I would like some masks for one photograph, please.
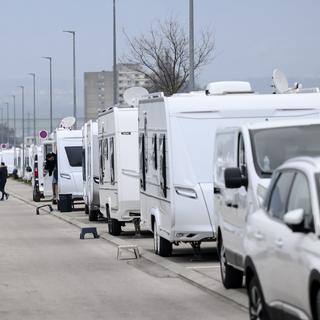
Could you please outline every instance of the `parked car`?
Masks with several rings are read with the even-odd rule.
[[[232,128],[225,128],[217,131],[214,166],[214,215],[213,219],[218,232],[218,250],[221,267],[221,277],[225,288],[234,288],[243,286],[244,256],[243,240],[245,233],[248,215],[261,207],[271,178],[272,172],[287,160],[293,157],[320,155],[320,120],[312,120],[313,114],[311,110],[307,110],[292,111],[292,117],[287,113],[282,116],[287,120],[279,121],[268,121],[252,123]],[[300,112],[302,116],[310,119],[298,120],[291,120],[296,112]],[[292,96],[305,96],[303,93]]]
[[[244,238],[246,285],[249,297],[249,303],[250,319],[320,319],[320,190],[320,158],[303,157],[290,160],[275,171],[262,208],[254,213],[248,216],[246,234]]]

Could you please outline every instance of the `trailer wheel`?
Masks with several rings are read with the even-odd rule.
[[[122,230],[121,229],[121,222],[118,221],[118,220],[110,218],[108,221],[108,229],[110,234],[115,236],[119,236]]]
[[[98,216],[99,212],[98,210],[93,210],[88,208],[89,221],[96,221],[98,220]],[[121,233],[121,228],[120,231]]]
[[[154,235],[154,249],[155,253],[163,257],[170,257],[172,254],[172,243],[159,235],[156,220],[154,220],[154,231],[153,229]]]
[[[33,201],[36,202],[40,202],[41,198],[41,194],[35,190],[33,190]]]

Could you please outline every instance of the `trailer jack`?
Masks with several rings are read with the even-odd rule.
[[[190,260],[193,261],[202,261],[203,259],[201,251],[201,241],[195,241],[190,243],[193,249],[194,253],[194,255],[192,259]]]
[[[136,237],[140,237],[141,235],[140,220],[140,218],[134,218],[133,221],[134,226],[135,230],[135,235]]]

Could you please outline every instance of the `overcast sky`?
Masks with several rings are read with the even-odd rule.
[[[54,107],[58,116],[72,114],[72,48],[71,35],[62,33],[64,29],[77,30],[77,79],[79,107],[83,108],[83,72],[88,71],[110,70],[112,66],[112,0],[0,0],[0,37],[1,41],[0,60],[0,102],[7,100],[12,93],[18,93],[16,86],[22,84],[26,85],[26,107],[28,111],[31,107],[31,77],[26,74],[35,71],[38,81],[38,106],[40,114],[46,114],[49,105],[48,86],[48,62],[40,58],[44,55],[51,55],[54,60],[53,68],[54,84]],[[196,36],[202,28],[210,28],[214,30],[216,42],[216,57],[212,63],[203,69],[198,80],[201,85],[214,80],[251,79],[259,91],[261,87],[261,77],[265,82],[265,87],[268,87],[272,71],[276,67],[283,69],[292,81],[305,79],[318,84],[320,73],[320,21],[319,17],[320,7],[320,0],[225,0],[221,1],[211,0],[195,0],[195,12]],[[122,30],[133,36],[147,31],[153,22],[175,16],[187,29],[189,0],[117,0],[118,12],[118,45],[119,57],[126,53],[127,47]]]

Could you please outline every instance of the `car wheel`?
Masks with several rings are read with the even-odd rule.
[[[316,315],[315,320],[320,320],[320,290],[318,290],[316,298],[316,306],[315,304]]]
[[[33,192],[33,201],[36,202],[40,202],[41,198],[41,197],[40,193],[35,190]]]
[[[172,254],[172,243],[159,235],[156,221],[155,219],[154,224],[154,245],[155,253],[163,257],[170,257]]]
[[[110,218],[108,222],[108,229],[110,234],[115,236],[119,236],[120,235],[122,230],[121,229],[121,222],[118,221],[118,220]]]
[[[249,311],[250,319],[253,320],[268,320],[269,318],[266,309],[262,292],[259,282],[256,276],[253,276],[250,282],[248,287],[249,307]]]
[[[89,214],[88,212],[89,217],[89,221],[96,221],[98,220],[98,216],[99,212],[98,210],[93,210],[89,209]],[[120,227],[120,233],[121,231],[121,225]]]
[[[226,289],[234,288],[238,288],[242,287],[243,281],[243,272],[239,270],[228,264],[224,246],[222,239],[220,240],[219,249],[220,271],[223,284]]]

